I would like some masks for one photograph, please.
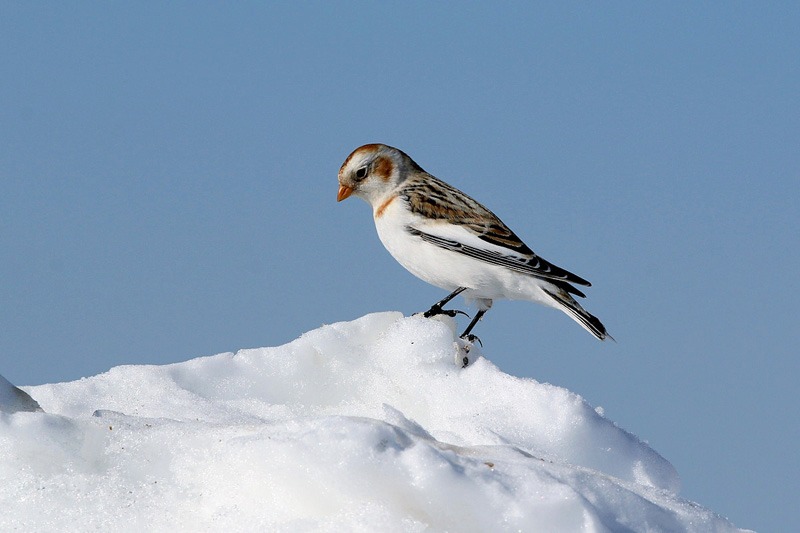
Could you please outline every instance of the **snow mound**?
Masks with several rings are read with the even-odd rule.
[[[32,412],[41,411],[41,408],[35,400],[22,390],[16,387],[5,378],[4,376],[0,375],[0,412],[11,413],[22,411]]]
[[[0,530],[51,531],[449,531],[604,532],[627,531],[739,531],[728,522],[701,506],[677,497],[680,482],[674,468],[647,445],[609,421],[578,396],[562,388],[505,375],[473,348],[468,368],[459,365],[464,350],[455,335],[455,322],[380,313],[316,329],[281,347],[245,350],[163,366],[122,366],[88,379],[26,388],[46,412],[0,411]]]

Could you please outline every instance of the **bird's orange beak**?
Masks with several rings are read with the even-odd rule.
[[[337,199],[337,203],[347,198],[352,194],[354,189],[350,187],[344,185],[340,185],[338,192]]]

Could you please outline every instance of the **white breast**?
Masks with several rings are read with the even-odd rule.
[[[441,248],[409,233],[405,228],[410,225],[418,227],[421,221],[406,208],[401,198],[395,198],[392,202],[382,202],[374,211],[375,224],[380,240],[393,257],[406,269],[420,279],[448,291],[452,291],[459,287],[466,287],[471,290],[463,295],[468,299],[484,299],[491,300],[505,298],[531,300],[539,300],[543,295],[539,289],[539,281],[534,278],[516,273],[504,268],[482,262],[459,253]]]

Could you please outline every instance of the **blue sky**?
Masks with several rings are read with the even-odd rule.
[[[585,307],[602,319],[618,342],[601,344],[561,313],[525,302],[498,302],[476,329],[488,358],[510,373],[570,388],[650,444],[678,468],[686,496],[749,528],[778,531],[796,523],[800,410],[797,406],[800,206],[800,9],[794,3],[402,3],[290,3],[173,3],[3,3],[0,13],[0,372],[17,385],[73,380],[123,364],[162,364],[237,349],[282,344],[319,325],[384,310],[421,311],[444,295],[405,272],[379,244],[367,205],[356,199],[336,204],[336,172],[349,151],[369,141],[401,147],[425,169],[477,198],[495,212],[539,255],[592,281]]]

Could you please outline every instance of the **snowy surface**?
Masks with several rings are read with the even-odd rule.
[[[467,368],[460,367],[463,348],[455,339],[452,322],[381,313],[317,329],[284,346],[227,353],[164,366],[124,366],[75,382],[24,387],[45,412],[38,411],[4,379],[0,383],[0,531],[434,531],[615,532],[644,531],[740,531],[703,506],[678,497],[679,479],[672,465],[636,437],[618,427],[575,394],[559,387],[506,375],[473,348]]]
[[[41,411],[41,408],[36,401],[31,398],[27,393],[11,384],[6,378],[0,375],[0,412],[5,413],[13,413],[21,411],[26,411],[30,412]]]

